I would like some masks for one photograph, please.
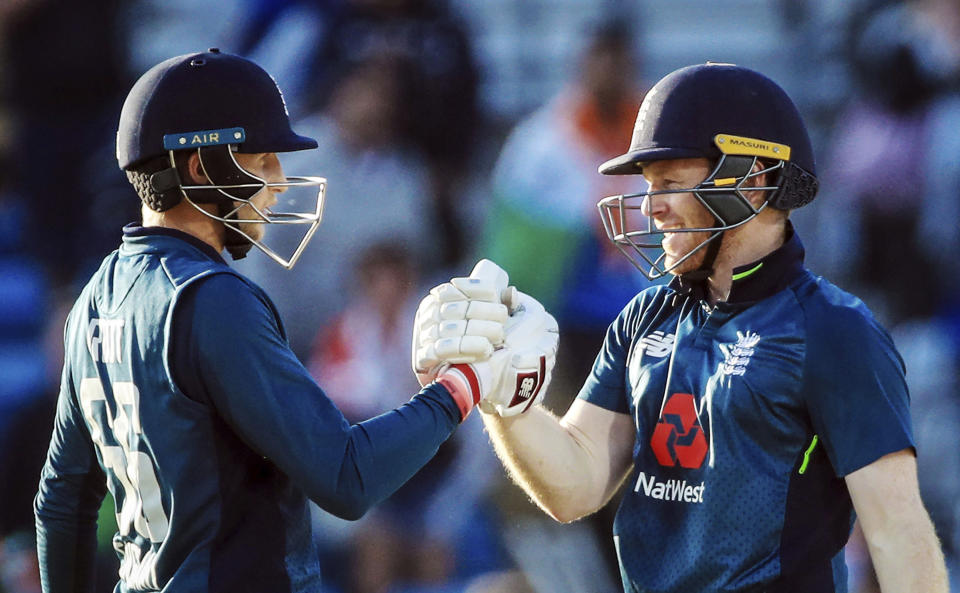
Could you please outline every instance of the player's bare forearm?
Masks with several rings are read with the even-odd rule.
[[[578,485],[589,483],[586,476],[581,475],[579,454],[570,442],[570,438],[560,425],[558,419],[545,409],[535,407],[522,416],[503,418],[496,414],[483,414],[483,419],[496,452],[514,481],[548,514],[559,521],[570,521],[581,515],[568,509],[579,492]]]
[[[502,418],[495,414],[483,414],[483,419],[498,455],[513,478],[546,513],[560,522],[569,522],[594,512],[606,503],[624,479],[629,462],[630,442],[624,438],[632,439],[632,424],[625,432],[621,416],[582,402],[576,402],[563,421],[544,408],[536,407],[520,417]]]
[[[911,521],[905,518],[899,524],[891,525],[890,532],[880,536],[868,537],[867,541],[882,593],[891,593],[923,591],[930,593],[948,593],[949,586],[943,553],[929,518],[924,514]]]
[[[847,485],[860,520],[880,586],[883,593],[905,593],[917,591],[932,593],[946,593],[949,589],[944,557],[932,523],[922,503],[917,482],[915,457],[912,450],[906,449],[885,456],[846,477]]]

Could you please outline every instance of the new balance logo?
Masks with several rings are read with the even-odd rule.
[[[522,399],[528,399],[532,396],[534,387],[535,387],[537,382],[535,378],[531,377],[525,377],[521,382],[517,395],[519,397]]]
[[[546,375],[546,367],[545,356],[540,356],[539,361],[539,367],[536,371],[525,373],[518,373],[516,376],[516,384],[513,395],[510,400],[509,407],[513,407],[518,405],[525,401],[527,402],[523,410],[526,411],[535,401],[543,385]]]
[[[665,334],[661,331],[655,331],[641,339],[637,348],[638,352],[642,354],[646,354],[653,357],[660,358],[666,357],[671,352],[675,338],[675,334]]]
[[[644,472],[640,472],[633,491],[639,493],[642,489],[645,496],[661,500],[702,504],[705,487],[705,483],[701,482],[696,486],[689,484],[684,480],[672,479],[660,482],[654,475],[648,477]]]

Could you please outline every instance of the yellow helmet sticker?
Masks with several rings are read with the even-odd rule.
[[[789,161],[791,149],[787,145],[745,137],[722,134],[717,134],[714,138],[714,142],[721,152],[725,154],[764,157]]]

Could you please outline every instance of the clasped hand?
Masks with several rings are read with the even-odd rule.
[[[559,338],[557,322],[537,300],[509,286],[508,273],[491,261],[484,259],[477,263],[469,277],[460,277],[434,287],[421,302],[415,318],[412,349],[412,366],[422,386],[436,380],[447,388],[457,402],[463,419],[478,402],[484,412],[510,416],[524,412],[544,397],[555,362]]]

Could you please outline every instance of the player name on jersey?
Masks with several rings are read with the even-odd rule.
[[[124,325],[124,319],[110,319],[90,318],[87,327],[87,346],[94,362],[113,363],[123,363],[122,348],[122,333]]]
[[[664,481],[659,481],[656,476],[650,475],[649,477],[641,470],[634,488],[634,492],[640,492],[649,497],[661,500],[694,503],[702,503],[705,486],[704,481],[696,486],[688,484],[686,480],[672,479]]]

